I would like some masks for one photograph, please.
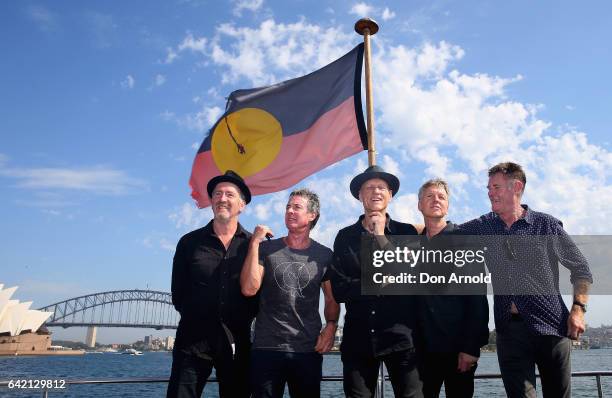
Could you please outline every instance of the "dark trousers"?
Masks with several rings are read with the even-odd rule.
[[[219,386],[219,396],[225,398],[247,398],[251,396],[248,387],[248,376],[249,350],[247,346],[242,349],[238,349],[234,358],[224,358],[206,359],[198,356],[187,354],[179,350],[174,350],[170,381],[168,385],[167,398],[200,398],[203,391],[214,366]]]
[[[286,383],[288,386],[291,398],[320,398],[320,383],[322,376],[322,355],[316,352],[302,353],[285,352],[266,350],[252,350],[251,355],[251,375],[250,380],[254,398],[282,398]]]
[[[497,353],[504,386],[508,397],[536,397],[536,387],[535,366],[537,365],[540,374],[543,397],[566,398],[571,397],[571,365],[570,360],[571,344],[568,338],[556,336],[539,336],[532,334],[523,321],[513,320],[503,332],[497,334]]]
[[[435,398],[439,397],[440,391],[444,383],[446,398],[472,398],[474,391],[474,374],[477,366],[466,372],[460,372],[457,370],[458,362],[458,353],[425,353],[422,370],[423,386],[423,393],[426,398]]]
[[[381,361],[384,362],[389,374],[395,397],[398,398],[422,398],[422,383],[419,371],[419,360],[414,350],[405,350],[378,357],[364,357],[342,356],[343,366],[343,375],[344,379],[343,384],[345,395],[349,398],[369,398],[374,397],[380,365]]]

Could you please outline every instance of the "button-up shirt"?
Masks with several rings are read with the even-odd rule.
[[[176,310],[181,314],[175,345],[179,349],[198,355],[205,356],[220,349],[219,344],[229,347],[228,340],[235,340],[237,344],[249,341],[251,323],[257,308],[256,299],[244,297],[241,293],[240,282],[240,274],[248,249],[248,245],[251,235],[239,224],[227,250],[215,233],[212,220],[204,227],[186,234],[179,240],[173,261],[172,282],[172,300]]]
[[[521,205],[525,210],[524,216],[515,222],[508,229],[505,222],[493,211],[459,226],[470,235],[488,235],[549,236],[563,244],[545,243],[538,243],[541,239],[533,240],[532,246],[526,246],[527,251],[516,255],[504,253],[515,250],[507,246],[511,244],[509,240],[503,240],[499,238],[487,240],[489,246],[485,256],[491,274],[494,291],[494,310],[496,329],[502,333],[511,319],[510,308],[513,301],[529,329],[537,335],[546,335],[567,336],[567,321],[569,312],[562,299],[559,289],[559,262],[570,270],[572,283],[579,279],[586,280],[592,283],[592,276],[586,260],[564,229],[561,222],[550,215],[532,210],[526,205]],[[525,280],[537,288],[530,294],[511,294],[514,289],[521,293]],[[537,295],[537,291],[545,293]]]
[[[338,303],[345,303],[346,310],[341,349],[343,356],[379,356],[415,347],[413,332],[416,325],[415,298],[411,296],[374,296],[361,294],[361,265],[360,258],[361,242],[364,235],[372,239],[377,239],[362,227],[363,214],[356,223],[339,231],[334,243],[334,253],[332,261],[331,283],[334,296]],[[384,235],[418,235],[416,230],[412,225],[393,221],[388,217]],[[372,264],[363,264],[364,267]]]

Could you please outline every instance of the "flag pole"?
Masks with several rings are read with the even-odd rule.
[[[369,18],[362,18],[355,23],[355,31],[364,36],[365,68],[366,90],[367,133],[368,139],[368,160],[369,166],[376,165],[375,134],[374,136],[374,116],[372,91],[371,60],[370,37],[378,32],[379,28],[378,24],[373,20]]]

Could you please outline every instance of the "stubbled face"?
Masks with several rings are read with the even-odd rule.
[[[302,230],[309,227],[309,223],[316,218],[316,214],[308,211],[308,200],[304,197],[296,195],[291,197],[286,205],[285,222],[287,229],[291,231]]]
[[[241,198],[239,189],[235,184],[228,182],[221,182],[215,186],[211,196],[212,209],[215,220],[222,222],[227,222],[235,218],[237,218],[244,208],[245,204]]]
[[[376,211],[385,212],[392,197],[392,193],[386,181],[378,178],[373,178],[363,183],[359,192],[359,197],[362,202],[366,212]]]
[[[449,204],[447,194],[443,187],[431,186],[424,190],[418,204],[418,208],[425,218],[443,218],[447,216]]]
[[[504,214],[513,211],[518,205],[520,201],[520,197],[516,189],[520,190],[516,181],[512,179],[508,179],[501,173],[497,173],[490,177],[487,186],[489,199],[490,199],[492,211],[498,214]]]

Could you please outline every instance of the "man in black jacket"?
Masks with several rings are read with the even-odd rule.
[[[447,398],[457,398],[472,397],[474,390],[474,374],[480,354],[480,347],[488,343],[488,307],[485,285],[483,295],[454,295],[444,294],[445,286],[431,289],[430,294],[419,296],[419,320],[425,343],[425,351],[423,369],[423,390],[425,397],[438,397],[443,383]],[[463,235],[455,224],[446,220],[449,204],[449,191],[447,183],[440,179],[432,179],[423,184],[418,193],[418,207],[424,218],[425,228],[422,233],[425,237],[423,247],[427,249],[459,249],[451,244],[452,239],[448,235]],[[442,274],[458,271],[453,264],[425,264],[423,270]],[[467,243],[467,237],[457,245]],[[484,271],[484,263],[480,268]]]
[[[200,397],[209,376],[215,366],[221,397],[234,398],[249,397],[248,382],[248,370],[250,347],[250,326],[257,308],[257,303],[252,299],[248,299],[241,294],[239,276],[246,256],[251,235],[238,222],[238,217],[251,198],[250,191],[240,176],[229,170],[223,175],[215,177],[206,185],[215,218],[204,227],[186,234],[178,243],[173,262],[172,281],[172,298],[175,308],[181,315],[174,346],[171,376],[167,393],[167,397]]]
[[[332,261],[332,289],[336,301],[345,303],[346,311],[341,348],[343,366],[344,390],[347,397],[374,397],[380,362],[385,361],[396,397],[422,397],[422,387],[419,374],[414,332],[417,318],[415,296],[377,296],[361,294],[361,267],[360,255],[362,238],[381,248],[388,244],[387,235],[417,235],[417,230],[411,225],[392,220],[387,213],[387,206],[399,188],[399,179],[377,166],[371,166],[352,180],[350,186],[351,194],[363,203],[364,213],[356,223],[339,231],[334,243],[334,255]]]

